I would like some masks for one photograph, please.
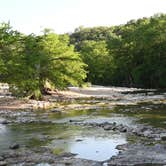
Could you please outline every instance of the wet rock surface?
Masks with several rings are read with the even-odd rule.
[[[165,129],[155,128],[151,126],[146,125],[137,125],[137,127],[134,127],[121,124],[117,124],[116,122],[111,123],[107,122],[101,123],[81,123],[83,122],[76,123],[78,122],[71,123],[74,121],[69,121],[71,124],[76,125],[91,126],[96,127],[100,127],[107,131],[111,130],[116,131],[123,133],[126,133],[130,135],[134,135],[140,137],[145,137],[149,139],[151,139],[155,141],[165,141],[166,137],[166,131]]]
[[[83,126],[89,126],[94,127],[101,128],[106,132],[111,130],[116,132],[125,133],[129,135],[133,135],[139,138],[146,138],[150,143],[155,144],[151,146],[147,145],[142,144],[144,143],[126,144],[117,146],[119,153],[118,155],[113,157],[107,161],[108,165],[112,166],[117,165],[140,165],[144,164],[151,165],[149,164],[156,165],[162,165],[166,164],[166,146],[164,146],[166,134],[165,136],[166,131],[165,129],[155,128],[151,126],[145,125],[130,126],[122,124],[119,124],[115,122],[109,123],[110,122],[99,123],[91,122],[87,123],[83,121],[78,119],[74,120],[69,118],[68,122],[65,122],[66,125]],[[50,150],[46,149],[44,150],[41,148],[37,150],[35,149],[31,150],[27,149],[22,149],[19,151],[16,149],[20,148],[19,144],[14,144],[10,146],[11,150],[1,156],[0,161],[0,165],[12,165],[16,164],[29,165],[33,165],[41,163],[47,163],[53,165],[61,164],[62,165],[76,165],[81,166],[79,165],[87,166],[94,165],[99,166],[97,165],[102,165],[102,162],[93,161],[82,159],[77,159],[74,154],[66,153],[62,154],[58,156],[52,153]],[[20,123],[18,124],[27,123],[32,123],[36,124],[41,123],[56,124],[56,122],[52,121],[47,118],[47,114],[42,114],[39,119],[36,114],[32,112],[32,113],[28,114],[27,112],[19,113],[16,112],[12,114],[11,111],[9,114],[5,114],[3,121],[7,121],[9,123],[1,123],[4,125],[9,125],[13,123]],[[50,139],[53,139],[48,136],[40,134],[34,138],[44,142]],[[83,141],[78,139],[76,141],[78,142]],[[161,142],[164,144],[159,144]]]
[[[127,144],[116,147],[120,150],[121,150],[117,156],[112,157],[108,163],[109,166],[147,166],[145,165],[154,166],[164,166],[166,163],[166,145],[159,144],[148,146],[144,146],[146,145],[138,143],[136,144]]]
[[[105,122],[101,123],[91,122],[87,123],[82,120],[78,119],[74,120],[75,119],[70,119],[64,123],[65,125],[82,126],[88,126],[96,128],[102,128],[105,132],[113,131],[121,133],[125,133],[128,135],[132,135],[136,136],[138,140],[144,138],[148,141],[149,144],[140,143],[140,142],[121,145],[117,146],[117,148],[119,151],[118,155],[111,158],[110,160],[101,162],[75,158],[76,154],[66,153],[62,153],[61,155],[57,155],[53,154],[50,150],[46,148],[32,149],[32,150],[25,148],[20,147],[20,145],[16,143],[11,145],[9,149],[13,149],[7,152],[2,154],[0,158],[0,166],[11,165],[16,165],[20,164],[25,165],[36,165],[42,163],[47,163],[51,165],[55,165],[59,164],[59,165],[88,166],[94,165],[95,166],[103,165],[104,162],[111,166],[119,165],[129,165],[133,166],[140,165],[154,165],[161,166],[166,164],[166,149],[165,140],[166,134],[165,136],[166,131],[165,129],[155,128],[151,126],[145,125],[129,126],[124,124],[120,124],[115,122],[109,123],[111,122]],[[12,116],[11,111],[10,114],[5,114],[3,121],[8,121],[8,123],[3,123],[3,125],[11,125],[14,123],[24,124],[25,123],[44,124],[46,123],[51,124],[56,124],[56,122],[51,120],[47,118],[47,114],[42,114],[39,119],[33,112],[29,114],[25,112],[21,113],[14,112]],[[40,134],[31,139],[36,139],[44,142],[53,139],[47,135]],[[83,140],[78,139],[74,141],[80,142]]]
[[[13,149],[13,150],[21,148],[20,147],[20,145],[16,143],[11,145],[10,144],[9,149]]]
[[[5,119],[0,119],[0,124],[4,124],[4,125],[9,123],[10,122]]]
[[[0,166],[7,166],[7,162],[3,161],[0,161]]]
[[[50,149],[46,148],[41,148],[42,147],[35,149],[36,148],[29,150],[31,149],[20,149],[19,151],[15,151],[9,150],[2,154],[2,161],[0,161],[1,166],[10,165],[15,165],[30,166],[39,164],[43,164],[44,166],[44,163],[48,165],[55,166],[59,165],[62,166],[70,165],[75,166],[83,166],[87,165],[88,166],[101,166],[102,164],[103,163],[99,162],[88,160],[76,158],[75,157],[76,154],[68,153],[63,153],[59,155],[55,155]]]
[[[134,137],[134,141],[128,142],[127,144],[119,145],[116,148],[120,151],[117,155],[105,161],[101,162],[77,158],[77,155],[71,153],[65,152],[58,155],[53,153],[51,149],[42,146],[35,148],[30,148],[23,145],[23,146],[16,143],[7,145],[11,148],[1,154],[0,155],[0,166],[11,165],[29,165],[46,164],[60,166],[72,165],[73,166],[99,166],[103,165],[118,166],[152,166],[162,166],[166,165],[166,129],[156,127],[146,124],[128,125],[124,123],[123,124],[112,121],[113,122],[100,122],[102,123],[84,121],[84,119],[78,118],[69,118],[65,121],[61,123],[62,125],[71,126],[82,126],[96,128],[100,128],[102,131],[107,132],[114,131],[112,132],[122,133],[127,135],[127,137]],[[163,109],[165,112],[165,105],[159,104],[166,101],[165,98],[165,93],[161,95],[159,94],[154,96],[155,91],[147,92],[139,91],[139,93],[125,91],[123,94],[118,91],[113,95],[103,90],[103,94],[107,93],[107,96],[100,96],[100,95],[86,99],[76,100],[71,97],[71,99],[64,99],[60,101],[65,103],[63,106],[51,109],[48,111],[41,112],[30,109],[20,111],[0,110],[0,133],[1,131],[1,127],[10,126],[16,124],[20,125],[25,124],[39,125],[37,124],[48,125],[46,124],[56,125],[61,124],[56,120],[49,118],[51,114],[61,115],[64,110],[68,110],[75,109],[79,110],[83,109],[88,110],[88,109],[95,110],[94,116],[98,114],[98,110],[105,108],[112,110],[114,106],[118,104],[123,107],[119,107],[116,111],[124,114],[127,113],[148,113],[155,109],[159,108],[163,116]],[[55,136],[51,136],[44,133],[44,131],[39,133],[35,136],[29,136],[29,139],[37,140],[43,143],[55,139]],[[79,143],[83,142],[83,138],[79,139],[74,139],[74,141]],[[140,103],[139,107],[136,105],[139,101]],[[146,104],[142,104],[141,102],[146,102]],[[158,114],[155,114],[154,118]],[[164,121],[162,117],[160,119]]]

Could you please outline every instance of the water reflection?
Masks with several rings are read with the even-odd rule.
[[[156,127],[165,128],[166,130],[166,104],[157,104],[147,103],[145,104],[134,105],[124,106],[119,106],[115,108],[115,112],[121,114],[123,111],[123,114],[129,117],[134,117],[138,120],[135,121],[137,125],[139,123],[143,123]]]
[[[116,155],[118,152],[118,150],[114,148],[119,144],[123,144],[127,142],[126,141],[124,138],[120,138],[119,136],[115,137],[114,135],[114,138],[110,139],[106,138],[102,138],[88,137],[84,139],[85,140],[79,142],[75,142],[70,145],[70,150],[72,153],[76,153],[78,154],[77,156],[78,158],[82,158],[99,161],[107,160],[108,159],[114,155]]]
[[[0,134],[5,134],[3,133],[7,132],[7,129],[5,125],[0,124]]]
[[[10,144],[11,144],[12,140],[11,142],[13,136],[9,134],[11,133],[10,132],[7,126],[0,124],[0,152],[2,152],[4,150],[8,149]]]
[[[55,148],[55,152],[57,153],[66,152],[71,152],[75,154],[79,154],[75,157],[80,158],[88,159],[92,160],[103,161],[108,159],[114,155],[116,155],[118,151],[115,148],[117,145],[126,143],[127,142],[125,134],[117,134],[111,131],[103,131],[103,129],[96,128],[92,127],[88,127],[90,128],[85,128],[78,132],[72,133],[69,134],[68,137],[64,138],[62,136],[59,140],[57,139],[53,140],[50,145],[50,147]]]
[[[26,146],[30,148],[37,146],[48,146],[57,152],[67,152],[78,153],[77,157],[89,159],[94,160],[105,160],[116,154],[117,150],[115,149],[116,145],[126,143],[126,135],[121,135],[116,133],[112,131],[105,131],[101,128],[94,127],[76,126],[72,126],[61,124],[54,124],[56,125],[48,124],[25,124],[23,125],[12,125],[6,126],[6,129],[4,133],[0,133],[0,153],[1,153],[8,149],[11,144],[16,143],[20,143],[21,147]],[[46,140],[48,135],[51,140]]]

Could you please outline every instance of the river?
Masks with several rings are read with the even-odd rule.
[[[46,111],[41,110],[28,112],[27,110],[21,111],[17,111],[14,113],[9,111],[9,114],[5,114],[3,109],[0,113],[1,117],[1,122],[6,119],[10,122],[7,124],[0,124],[0,155],[9,150],[9,146],[13,144],[19,144],[20,148],[31,149],[41,147],[45,147],[51,149],[54,154],[57,155],[68,153],[76,154],[73,158],[78,158],[96,161],[109,166],[109,161],[111,157],[118,156],[119,152],[118,145],[132,144],[132,145],[140,143],[143,144],[151,141],[154,144],[165,144],[165,139],[160,139],[156,140],[161,134],[165,138],[166,124],[166,106],[165,102],[166,98],[166,93],[162,91],[152,90],[144,90],[136,89],[128,90],[115,88],[114,92],[114,96],[121,96],[115,100],[106,97],[102,94],[108,95],[108,90],[104,91],[105,89],[98,93],[100,96],[94,96],[90,98],[75,99],[74,104],[84,105],[88,103],[88,105],[96,105],[96,108],[87,109],[87,104],[85,109],[82,108],[77,110],[57,111],[48,110]],[[144,135],[140,137],[138,132],[135,136],[133,131],[139,128],[141,126],[147,126],[149,127],[146,133],[152,134],[149,136]],[[154,158],[154,161],[158,163],[166,161],[161,155],[161,161],[157,162],[158,160]],[[48,166],[49,163],[38,162],[38,165]],[[115,124],[115,129],[108,129],[107,126]],[[124,126],[131,131],[127,132],[120,129],[125,127]],[[157,135],[153,140],[152,135]],[[102,103],[102,107],[98,106]],[[73,104],[73,101],[69,104]],[[153,132],[149,131],[153,129]],[[166,153],[165,149],[164,154]]]

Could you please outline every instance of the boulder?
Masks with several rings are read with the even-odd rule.
[[[0,161],[0,166],[7,166],[7,163],[4,161]]]
[[[161,139],[162,141],[166,141],[166,136],[161,136]]]
[[[106,125],[102,128],[105,130],[112,130],[112,125],[108,124],[110,125]]]
[[[9,123],[6,119],[2,119],[1,121],[0,119],[0,124],[8,124]]]
[[[16,143],[11,145],[10,146],[9,148],[13,150],[18,149],[19,149],[20,145]]]

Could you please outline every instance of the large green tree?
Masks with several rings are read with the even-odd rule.
[[[42,94],[46,88],[46,82],[56,88],[63,88],[71,84],[77,86],[81,85],[86,76],[86,73],[84,69],[85,65],[82,61],[79,54],[74,51],[74,47],[71,45],[69,45],[69,40],[68,36],[64,35],[57,35],[54,33],[46,33],[41,36],[36,36],[32,35],[28,36],[24,39],[25,43],[25,47],[23,52],[23,56],[21,59],[21,66],[20,70],[23,71],[22,74],[23,77],[22,82],[18,83],[17,81],[17,85],[25,90],[26,94],[32,95],[36,98],[40,98]]]
[[[37,36],[32,34],[27,36],[13,31],[9,25],[6,24],[1,26],[2,31],[0,35],[1,35],[0,64],[0,71],[1,81],[9,83],[12,91],[21,96],[29,96],[38,99],[42,98],[42,95],[47,87],[48,83],[51,87],[58,88],[63,88],[69,85],[69,84],[78,86],[82,84],[86,76],[85,65],[80,57],[79,53],[74,51],[74,46],[69,44],[69,37],[66,35],[58,35],[52,32],[45,30],[43,35]]]

